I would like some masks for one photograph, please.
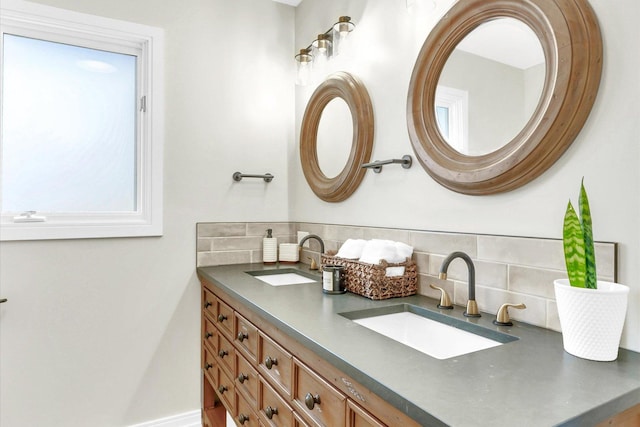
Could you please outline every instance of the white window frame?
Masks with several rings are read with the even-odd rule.
[[[137,87],[140,112],[137,119],[136,210],[131,212],[105,212],[57,213],[37,212],[36,216],[45,217],[44,222],[16,222],[15,217],[20,216],[20,212],[3,212],[0,205],[0,241],[89,238],[150,236],[163,235],[163,155],[164,133],[164,71],[163,67],[164,31],[158,28],[71,11],[18,0],[3,0],[0,4],[0,23],[2,42],[5,33],[32,37],[96,49],[112,50],[117,45],[120,52],[138,52],[138,66]],[[3,58],[3,43],[0,43],[0,59]]]
[[[447,141],[451,147],[462,153],[468,153],[468,96],[468,91],[463,90],[440,85],[438,85],[436,89],[435,101],[436,107],[441,107],[446,108],[449,112],[449,135]]]

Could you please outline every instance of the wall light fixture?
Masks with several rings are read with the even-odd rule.
[[[296,84],[304,85],[309,82],[313,62],[320,62],[325,61],[334,56],[339,54],[350,32],[354,31],[355,25],[349,16],[340,16],[337,22],[333,26],[323,33],[319,34],[318,36],[307,48],[301,49],[295,57],[297,64],[297,71]]]

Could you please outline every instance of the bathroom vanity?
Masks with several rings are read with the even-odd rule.
[[[238,425],[297,426],[512,426],[514,422],[539,426],[636,425],[640,412],[640,354],[621,349],[617,361],[604,363],[579,359],[564,352],[560,333],[516,322],[510,327],[492,325],[495,314],[485,313],[479,318],[464,318],[462,306],[447,311],[436,309],[437,301],[420,295],[376,301],[352,294],[336,295],[322,294],[321,276],[302,265],[294,266],[304,276],[318,278],[316,282],[275,286],[258,279],[255,271],[278,269],[257,263],[198,268],[198,275],[202,285],[202,332],[203,426],[223,426],[226,409]],[[438,315],[512,337],[507,343],[471,353],[440,359],[429,356],[357,324],[350,313],[372,310],[385,310],[404,304],[424,308]]]

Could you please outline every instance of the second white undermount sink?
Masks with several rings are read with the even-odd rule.
[[[255,271],[248,271],[245,273],[249,274],[259,280],[272,286],[281,286],[301,284],[316,283],[322,279],[310,277],[295,269],[286,268],[288,269],[261,270]]]
[[[454,318],[407,304],[401,304],[380,309],[373,309],[341,314],[358,324],[437,359],[446,359],[499,346],[519,338]]]

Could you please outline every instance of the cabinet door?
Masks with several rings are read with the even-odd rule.
[[[259,416],[262,424],[271,427],[293,427],[293,410],[277,392],[262,378],[260,378],[259,407]]]
[[[299,361],[295,359],[294,364],[294,379],[293,402],[297,412],[307,416],[307,418],[319,426],[340,427],[345,425],[346,401],[346,397],[331,385],[324,380]]]
[[[370,414],[363,409],[358,406],[354,403],[348,399],[347,406],[347,427],[386,427]]]
[[[291,399],[291,386],[293,366],[293,357],[284,349],[260,331],[259,334],[259,363],[258,368],[259,372],[269,380],[287,399]]]

